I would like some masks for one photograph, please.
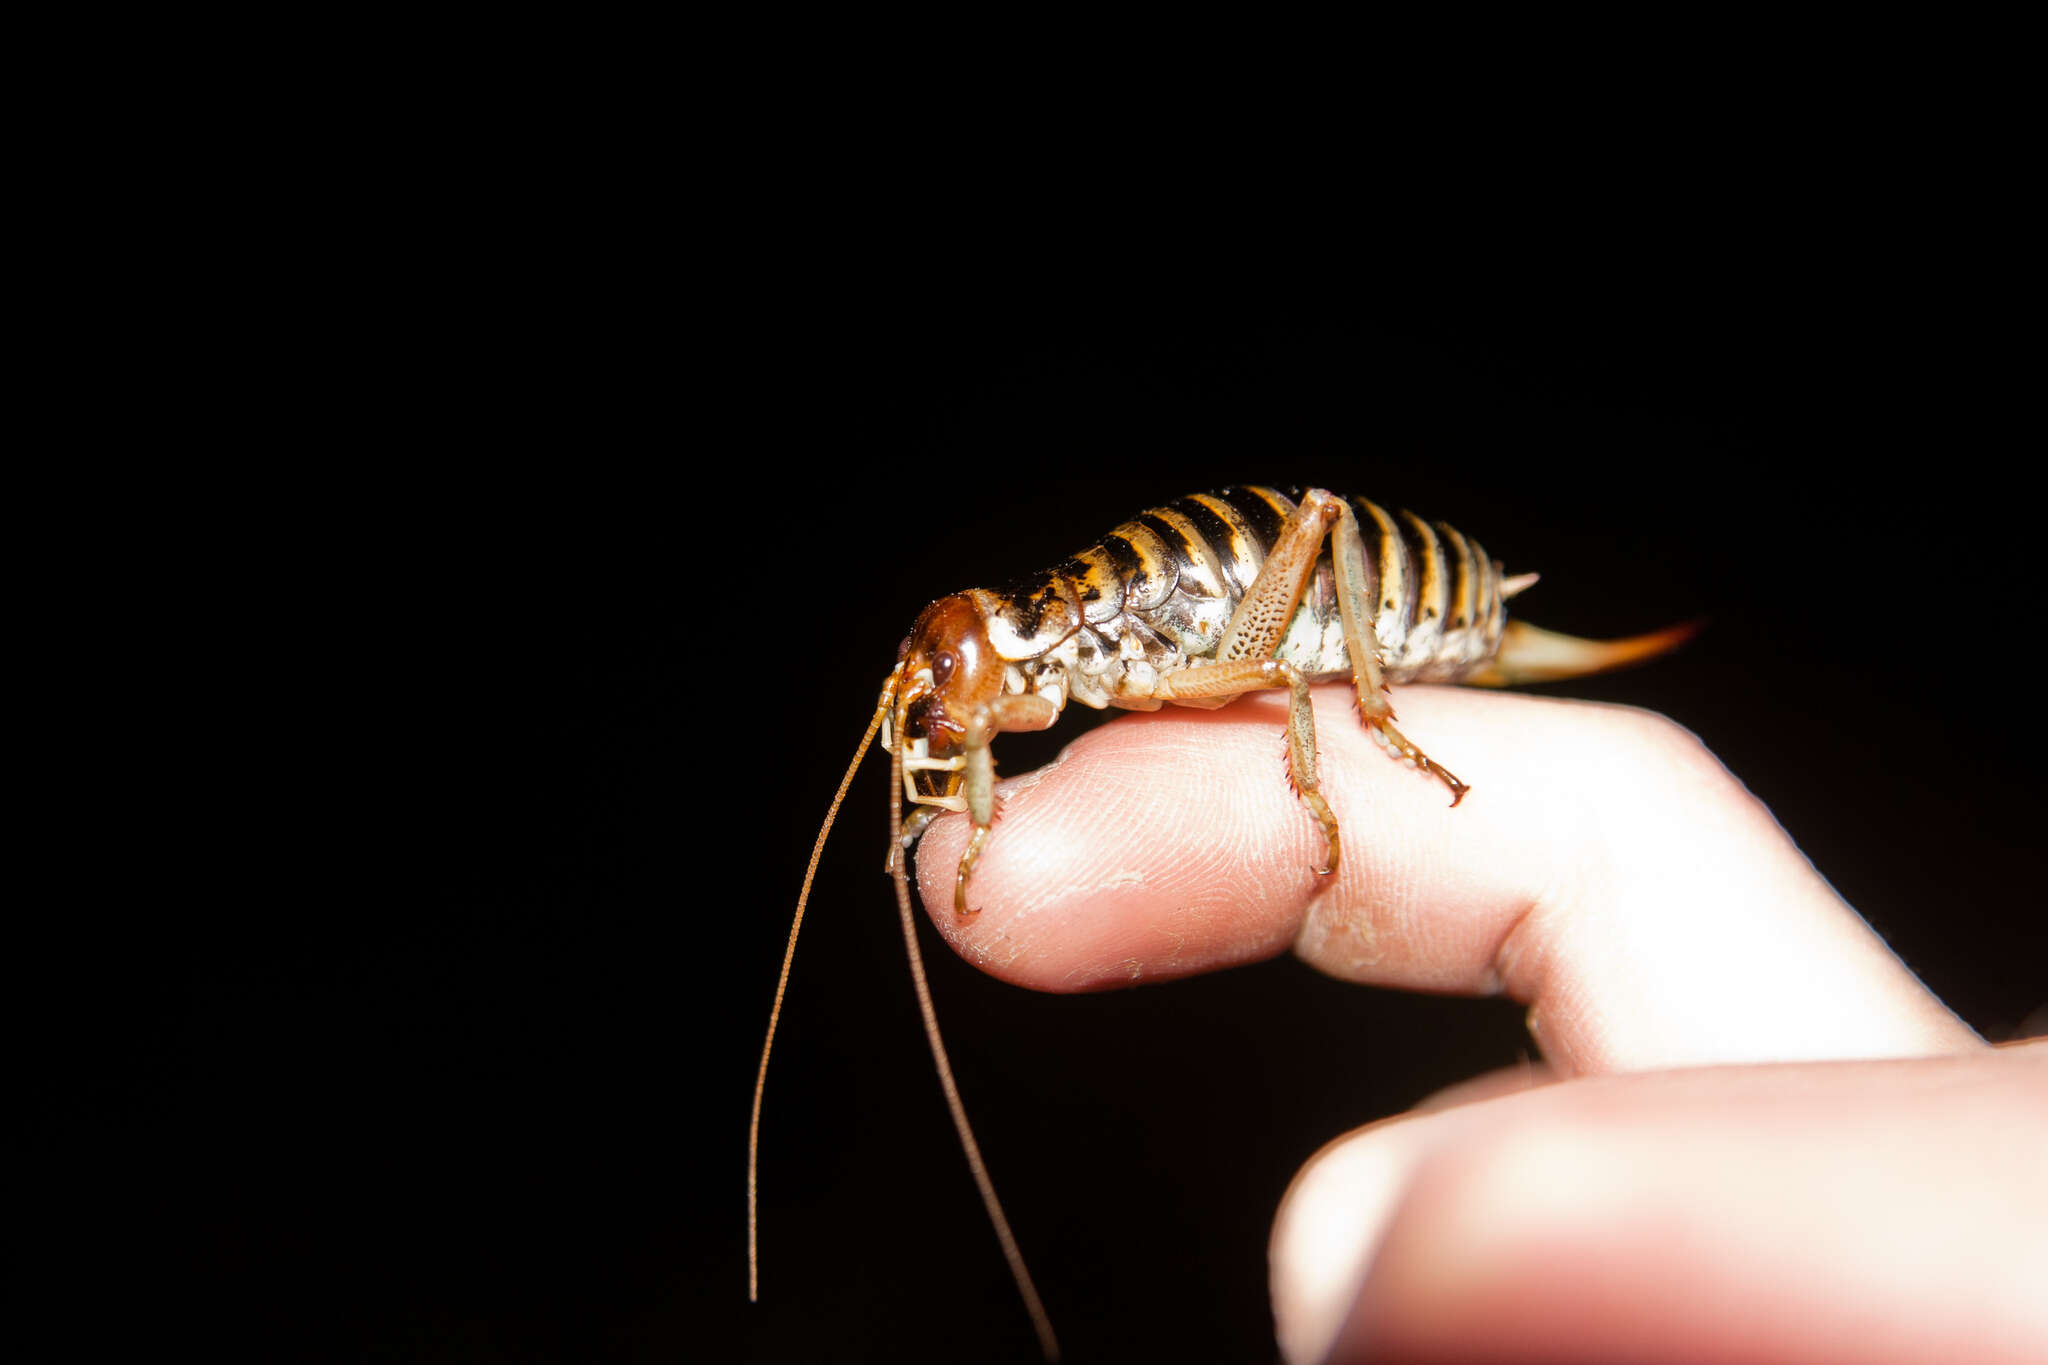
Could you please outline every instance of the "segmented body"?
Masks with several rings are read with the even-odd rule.
[[[1326,856],[1314,872],[1333,877],[1341,866],[1340,822],[1320,790],[1311,683],[1348,678],[1358,721],[1387,754],[1440,780],[1456,805],[1471,788],[1394,727],[1388,684],[1430,680],[1496,686],[1579,676],[1638,663],[1674,648],[1698,630],[1694,623],[1617,641],[1583,640],[1506,619],[1505,601],[1535,581],[1533,573],[1508,578],[1477,543],[1449,526],[1325,491],[1245,486],[1185,497],[1135,516],[1086,550],[1005,590],[970,589],[935,600],[920,613],[882,686],[869,727],[832,803],[835,812],[876,734],[892,758],[893,832],[886,865],[895,878],[899,913],[929,1041],[967,1159],[1048,1359],[1057,1358],[1057,1344],[968,1126],[922,976],[904,853],[942,811],[965,813],[970,830],[954,871],[953,912],[970,916],[970,881],[997,814],[992,741],[1001,734],[1045,730],[1071,700],[1096,708],[1220,707],[1255,693],[1284,692],[1287,778],[1304,810],[1321,828]],[[807,871],[770,1019],[770,1044],[811,880]],[[750,1139],[750,1197],[769,1047],[764,1043]]]
[[[1303,490],[1247,486],[1193,495],[1139,514],[1065,562],[1002,591],[973,590],[997,653],[1006,663],[1005,694],[1037,693],[1061,706],[1069,699],[1090,706],[1154,711],[1163,703],[1150,695],[1155,677],[1212,660],[1230,619]],[[1410,513],[1391,513],[1365,498],[1347,498],[1364,537],[1376,635],[1388,682],[1455,681],[1492,659],[1506,623],[1501,570],[1474,541],[1442,522],[1433,525]],[[1315,681],[1350,677],[1351,665],[1338,610],[1330,552],[1326,547],[1275,656]]]

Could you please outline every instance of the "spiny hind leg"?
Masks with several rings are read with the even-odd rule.
[[[1341,622],[1354,674],[1354,688],[1359,714],[1377,744],[1397,760],[1434,775],[1450,789],[1454,808],[1470,788],[1405,737],[1393,724],[1394,713],[1387,695],[1380,645],[1373,627],[1371,610],[1377,600],[1374,575],[1352,508],[1340,501],[1341,514],[1330,535]]]
[[[1227,624],[1214,655],[1217,667],[1248,660],[1263,660],[1273,658],[1314,574],[1325,536],[1347,510],[1341,499],[1322,489],[1310,489],[1305,494],[1286,521]]]
[[[1441,780],[1452,793],[1451,806],[1456,807],[1470,788],[1447,769],[1430,757],[1392,725],[1390,719],[1366,718],[1368,729],[1376,743],[1392,757],[1412,767],[1425,771]]]
[[[1289,721],[1287,726],[1289,779],[1295,793],[1324,831],[1327,847],[1326,865],[1316,869],[1320,876],[1334,875],[1340,863],[1340,838],[1337,820],[1319,788],[1314,721],[1306,679],[1289,663],[1269,658],[1218,664],[1160,676],[1154,695],[1168,701],[1228,700],[1255,690],[1283,687],[1290,689]]]

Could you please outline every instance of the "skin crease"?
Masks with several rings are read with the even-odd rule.
[[[954,949],[996,977],[1035,989],[1076,992],[1172,978],[1293,952],[1328,975],[1372,985],[1507,995],[1525,1003],[1548,1068],[1479,1081],[1330,1144],[1299,1174],[1278,1215],[1269,1254],[1276,1327],[1288,1360],[1597,1360],[2048,1359],[2048,1161],[2048,1045],[1990,1049],[1925,989],[1812,868],[1762,807],[1690,734],[1660,717],[1622,708],[1447,688],[1402,687],[1392,695],[1403,731],[1457,772],[1463,755],[1486,755],[1486,774],[1454,812],[1434,781],[1392,762],[1368,740],[1341,685],[1315,689],[1322,783],[1346,834],[1337,877],[1317,878],[1322,836],[1280,776],[1284,704],[1260,695],[1215,712],[1172,710],[1126,718],[1082,737],[1052,767],[999,787],[1005,799],[970,892],[973,917],[949,909],[965,819],[935,822],[918,850],[921,896]]]

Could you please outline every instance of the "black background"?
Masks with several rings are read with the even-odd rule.
[[[549,298],[468,322],[447,371],[353,371],[390,423],[349,418],[279,485],[251,552],[214,547],[230,610],[169,624],[123,803],[172,816],[176,833],[82,864],[81,893],[24,965],[26,1150],[39,1268],[31,1277],[84,1344],[121,1327],[304,1358],[422,1360],[1031,1359],[1036,1349],[957,1153],[916,1024],[882,860],[886,766],[869,759],[825,856],[769,1086],[763,1154],[763,1303],[745,1303],[743,1134],[756,1054],[803,860],[902,633],[928,599],[1051,564],[1142,507],[1223,482],[1318,483],[1449,520],[1543,583],[1516,607],[1553,629],[1617,636],[1704,614],[1712,628],[1680,655],[1638,672],[1549,689],[1661,710],[1701,735],[1923,979],[1987,1037],[2004,1037],[2045,998],[2035,681],[2039,441],[1996,282],[1924,262],[1901,282],[1891,248],[1805,242],[1750,267],[1658,258],[1506,293],[1392,255],[1290,280],[1119,242],[1080,267],[849,251],[815,259],[798,230],[743,255],[635,273],[572,265]],[[927,937],[935,993],[980,1138],[1070,1358],[1260,1358],[1271,1352],[1263,1244],[1280,1191],[1323,1141],[1529,1051],[1517,1005],[1349,988],[1287,960],[1158,989],[1054,999],[985,980]],[[1020,773],[1076,734],[1077,713],[1049,736],[1005,738],[1001,770]],[[109,858],[151,891],[113,891]]]

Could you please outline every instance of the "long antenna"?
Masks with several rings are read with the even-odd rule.
[[[902,845],[901,797],[903,774],[900,740],[904,719],[898,715],[895,731],[900,743],[891,750],[891,863],[908,960],[928,1041],[944,1094],[972,1175],[1048,1362],[1060,1361],[1058,1341],[1000,1203],[966,1114],[939,1030],[916,933],[906,874],[908,856]],[[753,1095],[748,1154],[748,1261],[750,1302],[758,1300],[758,1157],[760,1120],[769,1060],[808,898],[827,838],[854,777],[880,725],[898,699],[897,677],[892,675],[832,801],[807,866],[776,987]]]
[[[748,1265],[750,1302],[758,1301],[758,1148],[763,1095],[771,1050],[790,975],[796,946],[813,880],[830,830],[864,756],[892,702],[895,690],[893,674],[833,799],[818,836],[803,881],[774,996],[753,1096],[748,1145]]]
[[[891,865],[908,960],[929,1045],[949,1109],[973,1177],[1047,1361],[1058,1362],[1061,1356],[1057,1339],[995,1191],[964,1108],[941,1036],[917,939],[906,874],[908,854],[900,848],[901,830],[902,754],[900,746],[891,750],[892,802],[892,848],[896,849]],[[900,737],[902,730],[900,719],[895,733]]]

